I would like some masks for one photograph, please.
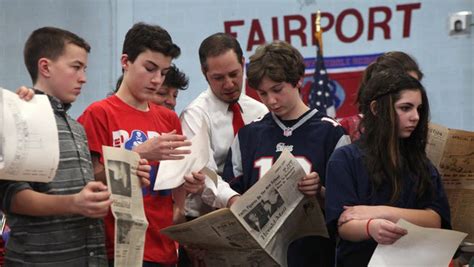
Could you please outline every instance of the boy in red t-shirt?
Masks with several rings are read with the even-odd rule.
[[[173,198],[171,190],[161,191],[153,191],[154,183],[159,160],[181,159],[185,154],[189,154],[190,150],[174,149],[184,146],[189,146],[190,142],[181,134],[181,128],[179,120],[175,112],[160,106],[149,104],[150,100],[162,84],[173,59],[179,56],[180,50],[178,46],[174,44],[168,32],[159,26],[137,23],[126,33],[121,60],[123,72],[123,80],[116,94],[90,105],[77,120],[84,125],[87,135],[93,163],[96,180],[105,181],[105,177],[102,153],[102,145],[121,147],[138,152],[142,158],[148,159],[152,167],[150,186],[143,189],[143,197],[145,212],[149,225],[146,233],[144,259],[143,266],[163,266],[174,265],[177,261],[176,247],[173,241],[159,233],[160,229],[170,226],[173,222]],[[105,220],[107,252],[110,264],[114,256],[114,219],[110,211]],[[179,197],[184,200],[184,191]]]

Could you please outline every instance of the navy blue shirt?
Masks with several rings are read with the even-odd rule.
[[[335,121],[320,112],[316,112],[307,121],[293,131],[291,136],[284,136],[283,131],[277,124],[270,113],[266,114],[260,121],[253,122],[240,129],[229,151],[223,173],[223,178],[228,181],[233,189],[242,194],[258,181],[278,158],[285,147],[289,148],[290,152],[296,157],[306,172],[314,171],[318,173],[323,185],[325,181],[326,166],[330,156],[336,147],[350,143],[348,136],[344,134],[343,128]],[[292,126],[312,111],[311,109],[296,120],[288,121],[281,121],[287,126]]]
[[[342,127],[334,120],[315,110],[310,110],[297,119],[289,121],[280,121],[287,127],[292,127],[302,120],[308,119],[298,127],[292,131],[291,136],[285,136],[283,130],[276,122],[271,113],[267,114],[260,120],[241,128],[229,151],[223,173],[223,178],[227,180],[233,189],[242,194],[258,181],[278,158],[285,147],[289,148],[291,152],[298,160],[307,173],[314,171],[318,173],[324,185],[326,166],[330,156],[336,147],[350,143],[349,137],[345,135]],[[297,240],[290,245],[288,252],[288,266],[332,266],[334,261],[335,244],[326,238],[312,236]]]
[[[337,221],[343,211],[343,206],[366,205],[389,205],[391,196],[390,185],[381,185],[380,190],[373,192],[371,182],[366,168],[363,161],[363,154],[360,148],[356,144],[352,144],[338,149],[332,154],[327,167],[326,184],[326,222],[329,230],[333,233],[337,233]],[[450,214],[448,201],[444,190],[440,176],[435,167],[431,164],[429,165],[433,186],[431,192],[425,194],[421,198],[417,198],[416,192],[414,191],[417,187],[417,178],[412,174],[406,173],[400,197],[391,206],[409,209],[431,209],[438,213],[442,221],[442,228],[451,228],[450,223]],[[376,247],[377,243],[372,239],[359,242],[352,242],[341,239],[337,248],[337,258],[338,266],[366,266],[368,263]]]

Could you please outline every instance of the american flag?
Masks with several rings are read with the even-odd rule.
[[[316,42],[317,51],[317,55],[315,63],[314,79],[309,95],[309,104],[310,108],[315,108],[320,111],[331,117],[335,117],[335,106],[334,95],[331,91],[328,74],[325,67],[321,50],[319,44],[319,39]]]

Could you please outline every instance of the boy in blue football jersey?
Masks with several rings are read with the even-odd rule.
[[[315,109],[311,109],[305,105],[299,94],[305,69],[302,55],[288,43],[280,41],[275,42],[259,47],[254,55],[250,57],[247,73],[249,85],[255,88],[262,101],[271,112],[264,116],[260,121],[256,121],[240,129],[230,149],[224,171],[224,177],[229,182],[233,189],[242,194],[254,184],[266,173],[285,147],[290,149],[291,153],[296,157],[307,174],[298,184],[299,190],[308,197],[317,197],[320,201],[324,201],[326,163],[334,149],[350,142],[340,125],[335,121]],[[316,236],[309,236],[294,241],[290,246],[288,252],[288,266],[331,266],[334,262],[334,243],[328,239]]]

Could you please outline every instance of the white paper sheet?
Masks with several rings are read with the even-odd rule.
[[[190,173],[200,171],[205,167],[209,160],[210,154],[210,148],[208,132],[208,128],[206,124],[204,124],[200,131],[191,139],[192,144],[190,148],[192,154],[185,155],[185,158],[181,160],[171,160],[161,161],[158,170],[154,190],[162,190],[175,188],[184,183],[184,175],[192,174]],[[208,169],[205,171],[212,171]]]
[[[4,157],[4,164],[0,168],[0,179],[5,180],[31,181],[38,182],[49,182],[54,178],[59,161],[59,145],[57,128],[56,123],[50,102],[45,95],[37,95],[31,100],[27,102],[19,98],[18,95],[5,89],[0,88],[3,92],[3,134],[2,142]]]
[[[467,235],[466,233],[449,230],[433,228],[426,228],[414,225],[400,218],[397,224],[406,229],[409,233],[391,245],[378,245],[369,263],[368,267],[401,266],[415,266],[420,267],[424,266],[429,267],[438,266],[447,267],[450,261],[461,242]]]

